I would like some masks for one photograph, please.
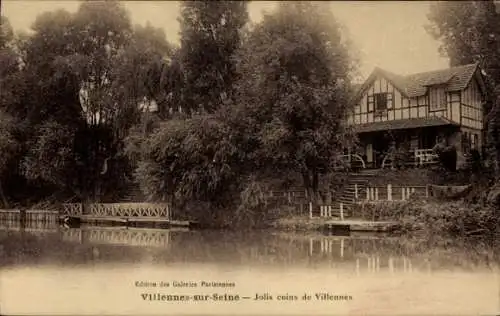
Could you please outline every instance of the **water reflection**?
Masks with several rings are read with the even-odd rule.
[[[59,263],[84,261],[99,258],[104,262],[138,262],[143,257],[158,263],[164,262],[203,263],[278,266],[306,266],[311,267],[325,265],[351,267],[354,273],[387,271],[392,273],[396,272],[429,271],[436,269],[457,269],[494,268],[496,264],[493,258],[493,251],[486,243],[477,242],[472,245],[464,242],[448,241],[431,242],[427,240],[407,239],[398,237],[361,235],[355,236],[330,236],[318,233],[303,234],[262,231],[255,231],[240,233],[234,232],[146,229],[119,227],[98,227],[64,228],[52,223],[28,223],[23,228],[17,223],[0,222],[0,249],[4,254],[0,260],[0,265],[21,264],[30,260],[55,260]]]
[[[205,305],[179,304],[168,306],[168,313],[205,313],[222,314],[240,314],[250,310],[260,314],[311,314],[327,312],[333,314],[454,314],[458,313],[491,314],[498,308],[498,272],[492,249],[487,242],[461,242],[454,240],[430,240],[368,235],[348,236],[330,236],[318,233],[290,233],[265,231],[235,232],[139,229],[115,227],[96,227],[64,228],[48,223],[28,223],[24,228],[15,223],[0,222],[0,296],[5,310],[15,314],[37,313],[92,314],[106,313],[121,314],[166,314],[164,305],[143,302],[141,295],[147,290],[133,286],[135,281],[199,281],[229,281],[237,284],[236,289],[168,289],[163,291],[207,293],[202,291],[251,295],[263,293],[303,296],[305,292],[329,292],[354,296],[353,302],[315,302],[311,305],[300,302],[285,304],[275,301],[259,305],[249,301],[230,305],[218,304]],[[23,296],[41,303],[26,304],[12,292],[23,291]],[[29,290],[22,286],[27,282],[31,283]],[[42,295],[44,300],[33,299]]]

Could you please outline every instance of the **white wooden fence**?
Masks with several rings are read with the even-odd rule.
[[[429,186],[394,186],[390,184],[386,186],[370,186],[366,187],[366,201],[404,201],[410,199],[413,195],[418,194],[425,198],[429,198]]]
[[[64,204],[63,206],[62,215],[78,216],[83,215],[89,215],[99,217],[159,217],[169,219],[171,215],[170,205],[166,203],[99,203],[89,204],[87,208],[88,212],[84,212],[83,204],[79,203],[74,204]]]

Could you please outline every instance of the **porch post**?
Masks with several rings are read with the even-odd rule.
[[[358,184],[356,183],[354,184],[355,194],[355,198],[357,201],[358,197]]]
[[[405,188],[403,187],[401,187],[402,199],[404,202],[405,198]]]
[[[388,201],[392,201],[392,186],[393,185],[389,184],[387,186],[387,199]]]

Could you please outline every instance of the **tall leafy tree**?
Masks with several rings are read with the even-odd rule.
[[[197,110],[202,109],[211,112],[225,102],[231,98],[235,69],[232,57],[240,42],[240,30],[248,21],[247,1],[186,1],[181,4],[180,26],[181,44],[179,55],[185,78],[183,89],[183,104],[186,110]]]
[[[0,201],[4,207],[9,207],[8,200],[4,188],[6,176],[9,170],[9,166],[12,164],[12,160],[16,155],[17,150],[19,145],[17,140],[14,135],[14,127],[15,121],[11,116],[1,109],[0,110],[0,153],[1,151],[0,160]]]
[[[7,18],[0,16],[0,154],[0,201],[5,207],[9,207],[8,198],[8,193],[3,187],[9,187],[8,181],[17,171],[17,161],[19,157],[20,145],[20,140],[18,136],[18,123],[16,118],[12,115],[20,105],[21,101],[19,89],[22,89],[22,81],[21,62],[17,47],[16,38],[11,26]]]
[[[431,3],[428,18],[431,24],[427,26],[428,33],[441,42],[440,50],[443,55],[449,57],[451,66],[461,65],[476,62],[480,64],[486,76],[489,97],[485,106],[487,117],[488,130],[487,137],[493,156],[493,161],[496,165],[500,158],[500,138],[498,134],[500,118],[498,117],[500,110],[496,107],[500,106],[495,97],[500,91],[500,5],[492,0],[486,1],[447,1]]]
[[[492,0],[486,1],[443,1],[430,4],[430,10],[428,17],[430,24],[426,26],[429,33],[435,38],[441,42],[440,50],[443,55],[449,57],[451,66],[461,65],[470,63],[479,62],[490,80],[495,85],[500,83],[500,58],[498,55],[500,48],[500,6]]]
[[[123,5],[117,1],[84,1],[74,14],[63,11],[48,12],[39,16],[33,26],[34,33],[24,44],[26,72],[32,95],[27,117],[33,130],[28,153],[24,165],[27,175],[31,178],[41,178],[60,187],[75,188],[81,198],[98,199],[116,191],[124,182],[125,171],[130,168],[123,153],[123,141],[131,127],[138,122],[140,115],[139,107],[146,97],[151,97],[160,90],[149,83],[148,77],[154,69],[159,73],[161,58],[169,52],[169,45],[163,33],[149,26],[132,28],[129,16]],[[59,155],[61,168],[44,168],[51,155]],[[73,172],[79,174],[77,185],[70,180]]]
[[[351,60],[348,46],[335,19],[328,8],[321,4],[306,2],[282,2],[274,14],[265,15],[263,21],[255,26],[246,39],[237,55],[239,74],[238,89],[239,93],[237,101],[240,109],[233,111],[233,120],[246,124],[246,140],[248,146],[256,148],[249,155],[249,161],[254,163],[254,169],[269,174],[296,172],[302,176],[304,186],[309,192],[311,197],[317,196],[319,185],[319,176],[332,171],[332,163],[345,146],[349,145],[350,135],[342,124],[346,107],[351,73],[355,66]]]

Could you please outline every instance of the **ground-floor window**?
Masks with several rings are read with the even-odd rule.
[[[473,135],[472,133],[471,144],[471,148],[477,150],[478,148],[478,136],[475,132]]]
[[[461,148],[463,153],[467,153],[469,150],[469,134],[468,132],[464,132],[462,133]]]
[[[462,152],[466,153],[471,152],[469,151],[473,149],[478,150],[479,148],[479,137],[478,133],[470,132],[462,132],[462,139],[461,146]]]

